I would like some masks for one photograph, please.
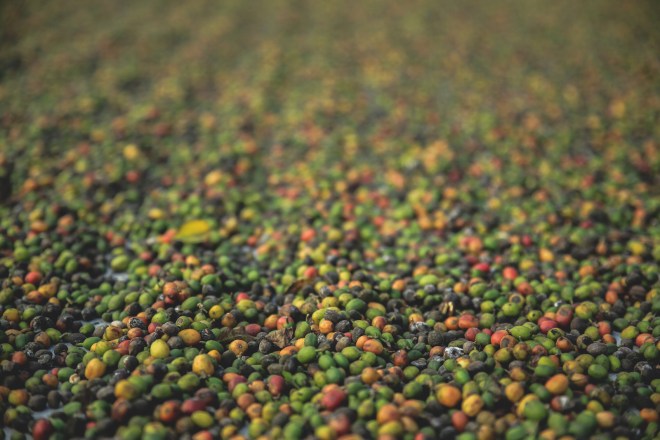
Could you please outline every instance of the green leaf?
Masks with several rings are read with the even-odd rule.
[[[190,220],[182,225],[177,232],[174,239],[184,242],[191,243],[197,243],[205,241],[208,237],[211,230],[211,224],[205,220]]]

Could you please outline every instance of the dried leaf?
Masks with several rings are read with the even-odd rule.
[[[175,238],[177,240],[190,243],[195,243],[202,242],[207,239],[211,229],[211,224],[205,220],[190,220],[181,226],[176,233]]]
[[[293,328],[282,328],[284,329],[276,330],[272,331],[266,335],[266,339],[281,349],[288,345],[289,341],[293,335]]]
[[[291,284],[287,289],[285,293],[285,294],[289,294],[290,293],[295,294],[302,290],[303,289],[308,286],[312,286],[314,284],[315,280],[311,279],[299,279]]]
[[[454,308],[453,303],[449,302],[442,302],[440,306],[440,310],[443,314],[451,316],[453,314]]]

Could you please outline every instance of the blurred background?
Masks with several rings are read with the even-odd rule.
[[[83,198],[96,207],[123,190],[131,199],[138,196],[126,174],[133,171],[140,193],[175,182],[184,193],[199,191],[199,183],[213,171],[232,174],[235,182],[270,186],[302,173],[344,174],[353,160],[356,173],[365,163],[402,174],[420,173],[438,176],[437,183],[466,174],[471,166],[486,167],[495,159],[501,163],[500,182],[484,181],[484,185],[507,186],[507,179],[527,182],[532,190],[547,180],[561,185],[564,179],[581,179],[585,160],[595,172],[608,173],[607,165],[615,161],[641,185],[657,184],[658,162],[657,147],[660,100],[658,94],[660,9],[655,2],[485,2],[469,3],[426,1],[401,2],[349,1],[311,3],[302,1],[279,0],[259,2],[103,1],[82,5],[78,2],[2,2],[0,61],[0,159],[14,198],[35,187],[58,192],[71,201]],[[525,173],[529,166],[549,167],[567,158],[562,175],[551,172]],[[270,182],[271,169],[283,170]]]

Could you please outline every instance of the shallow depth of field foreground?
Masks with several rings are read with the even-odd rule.
[[[660,10],[656,2],[415,1],[77,1],[0,3],[0,439],[252,439],[389,440],[656,439],[660,433]]]

